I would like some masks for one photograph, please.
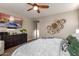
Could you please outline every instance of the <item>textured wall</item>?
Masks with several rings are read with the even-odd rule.
[[[38,28],[40,31],[40,37],[51,37],[55,36],[53,37],[65,38],[70,34],[75,33],[76,28],[78,28],[78,12],[76,11],[68,11],[70,12],[66,12],[59,14],[53,15],[46,17],[45,17],[39,19],[40,23],[39,22]],[[51,35],[48,33],[47,32],[47,25],[48,25],[54,22],[56,19],[66,19],[66,24],[65,22],[64,27],[60,32],[53,35]]]

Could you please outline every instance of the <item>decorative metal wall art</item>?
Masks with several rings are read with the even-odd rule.
[[[47,26],[47,31],[49,34],[53,34],[57,33],[62,29],[64,28],[64,23],[67,21],[65,19],[61,19],[59,20],[58,20],[50,25]]]

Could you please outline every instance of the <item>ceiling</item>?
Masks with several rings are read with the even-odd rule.
[[[45,17],[45,16],[54,15],[54,14],[62,13],[62,12],[67,12],[68,11],[74,10],[77,9],[79,4],[75,4],[75,3],[42,3],[42,4],[45,4],[51,6],[48,9],[40,9],[41,12],[40,13],[37,13],[35,10],[27,11],[27,9],[31,8],[32,6],[29,5],[25,3],[0,3],[0,8],[3,8],[3,9],[7,10],[13,13],[16,13],[16,14],[21,15],[27,18],[29,18],[31,19],[35,17],[35,18],[41,18],[41,17]],[[41,3],[40,4],[41,4]]]

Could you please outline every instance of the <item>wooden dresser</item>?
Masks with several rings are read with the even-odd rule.
[[[27,41],[27,34],[18,34],[16,35],[10,35],[6,38],[8,39],[5,39],[5,49],[7,49],[11,47],[16,46],[20,44],[26,43]]]
[[[5,45],[4,43],[5,49],[7,49],[11,47],[19,45],[27,42],[27,34],[26,33],[24,34],[20,34],[12,35],[8,35],[8,33],[5,33],[1,35],[1,40],[4,40]]]

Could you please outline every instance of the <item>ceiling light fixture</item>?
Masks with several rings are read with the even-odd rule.
[[[45,5],[44,3],[44,5],[35,3],[34,4],[32,3],[28,3],[26,4],[33,6],[31,8],[26,11],[34,10],[38,12],[36,13],[40,13],[40,9],[45,9],[49,8],[49,5]]]
[[[34,6],[33,10],[34,8],[34,10],[38,10],[38,6]]]

